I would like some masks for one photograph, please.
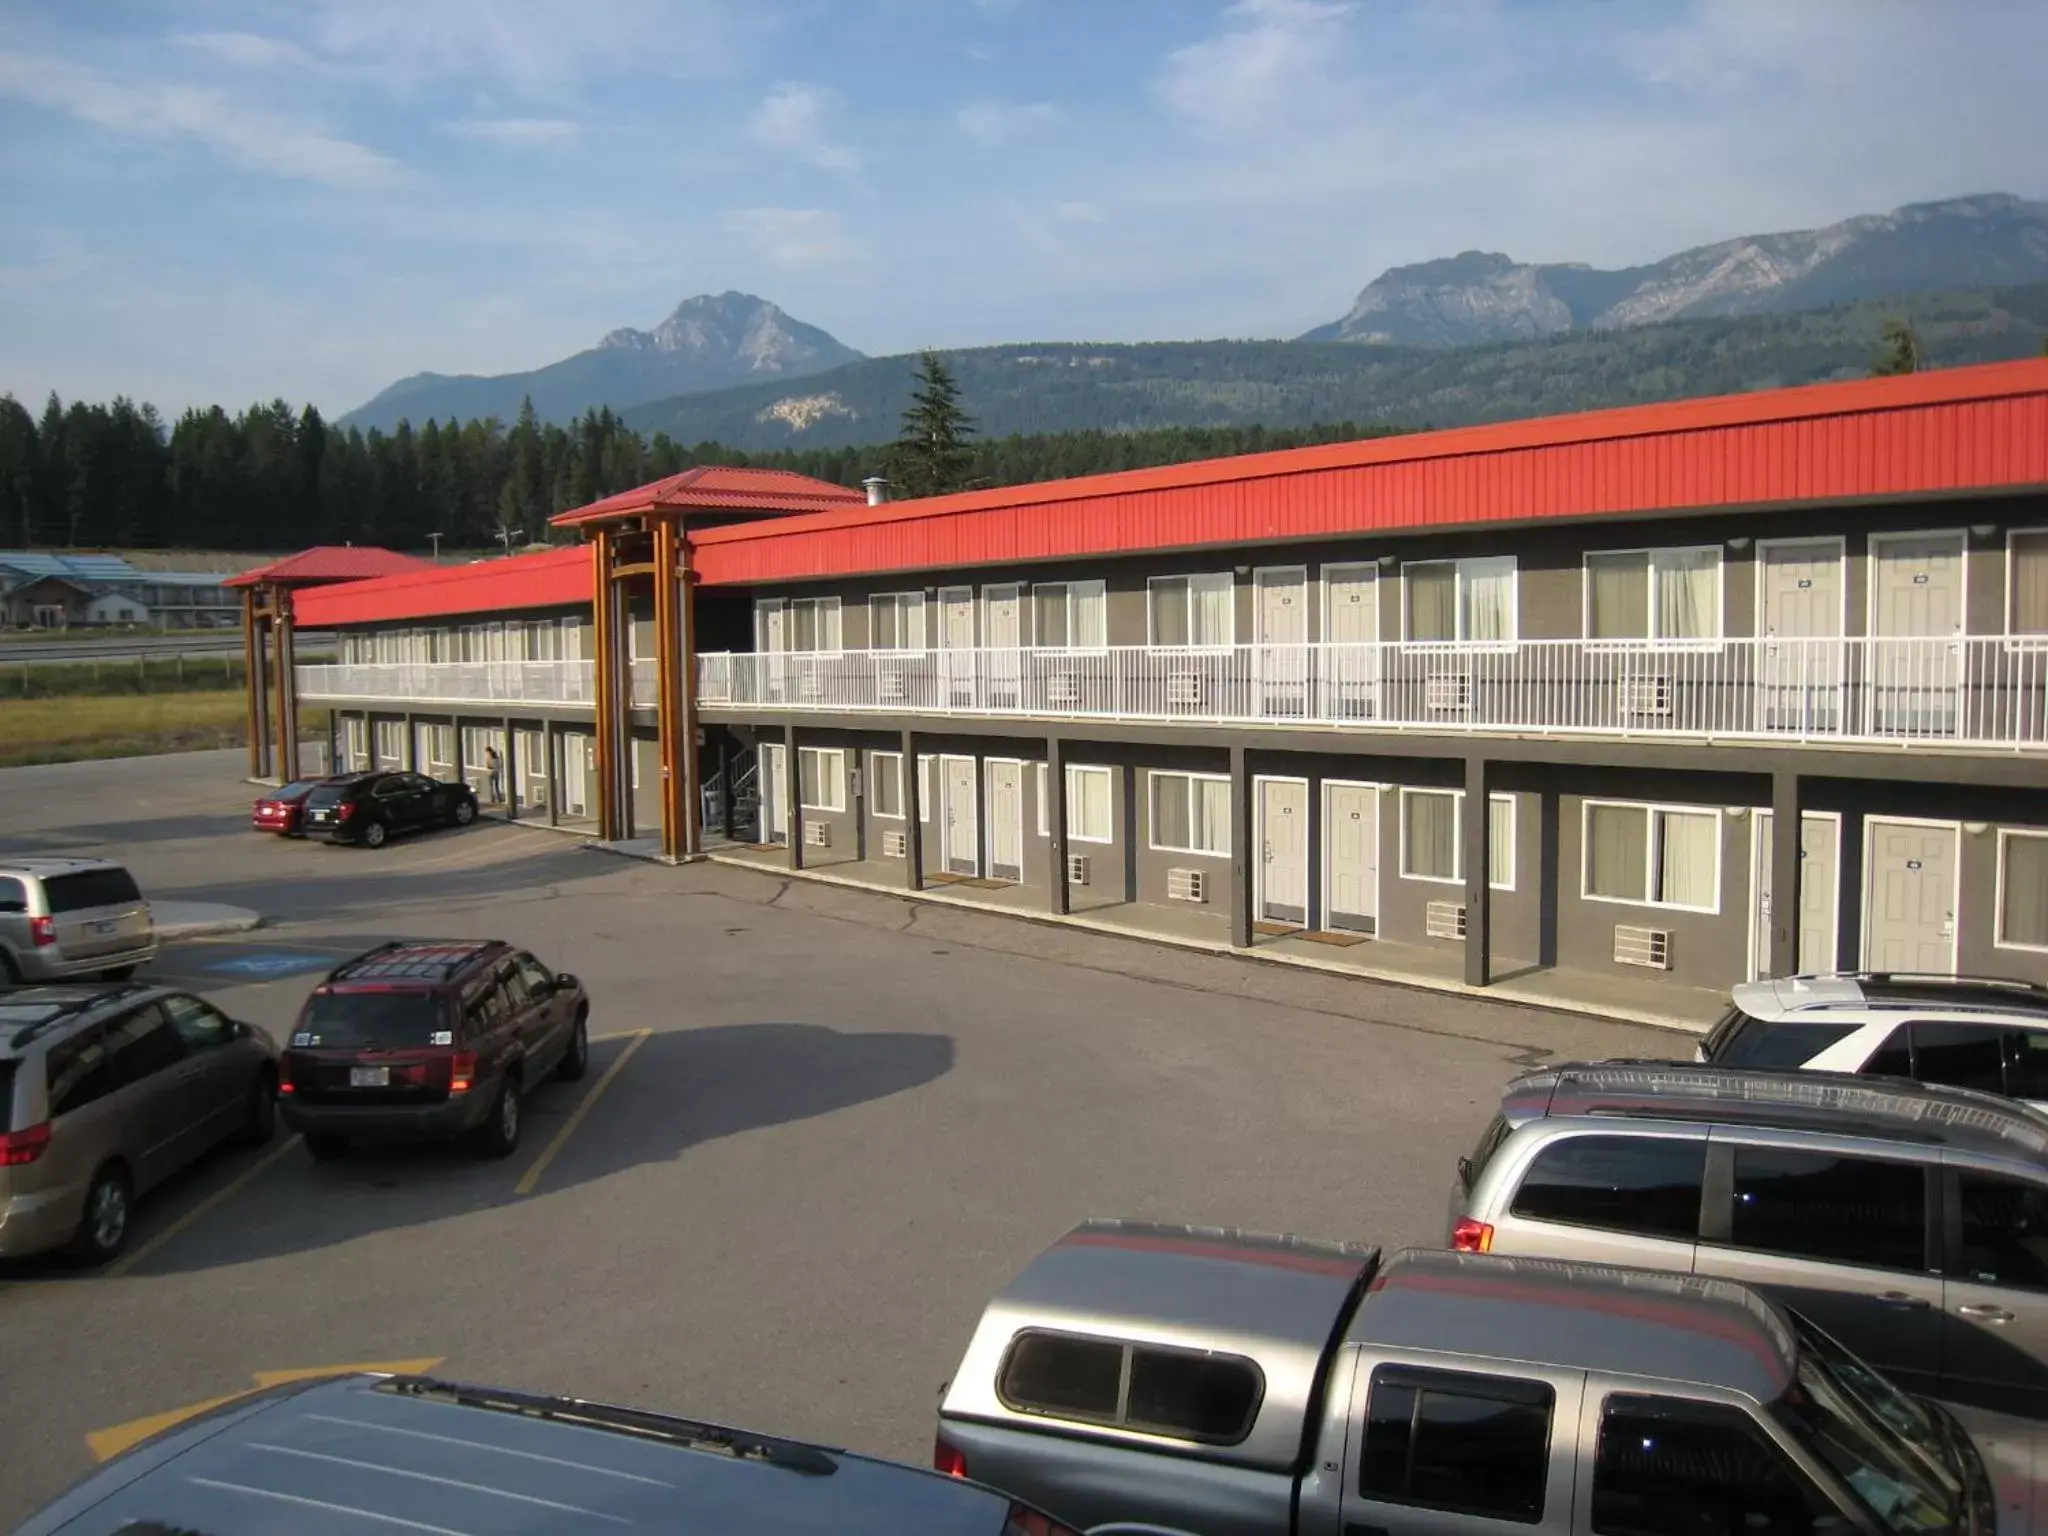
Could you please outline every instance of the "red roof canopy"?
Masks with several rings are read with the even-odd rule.
[[[578,526],[664,510],[696,508],[774,516],[867,505],[864,492],[785,470],[703,465],[554,516],[554,526]]]
[[[295,621],[304,628],[441,616],[592,604],[594,588],[593,552],[580,545],[461,565],[434,566],[385,577],[323,587],[295,597]]]
[[[266,584],[293,586],[358,580],[409,571],[437,569],[430,562],[376,546],[317,546],[231,577],[223,584],[232,588]]]
[[[1545,520],[2048,488],[2048,360],[2025,360],[1287,450],[691,531],[694,569],[706,585],[758,583],[1373,533],[1395,533]]]

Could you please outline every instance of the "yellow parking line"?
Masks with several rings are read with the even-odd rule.
[[[144,1243],[107,1267],[102,1273],[109,1278],[118,1278],[128,1273],[243,1189],[283,1157],[300,1145],[301,1137],[293,1135],[265,1155],[255,1164]]]
[[[588,1035],[589,1043],[599,1043],[649,1033],[647,1029],[624,1029]]]
[[[516,1185],[514,1193],[522,1197],[532,1193],[542,1175],[559,1153],[587,1114],[635,1052],[653,1032],[644,1028],[632,1032],[630,1041],[575,1107],[558,1132]]]

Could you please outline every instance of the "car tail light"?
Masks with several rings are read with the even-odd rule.
[[[56,926],[53,916],[35,916],[30,919],[30,934],[32,943],[37,947],[44,947],[54,944],[57,939]]]
[[[356,806],[353,802],[343,801],[336,808],[336,820],[344,822],[351,819],[356,810]]]
[[[451,1077],[449,1087],[450,1094],[466,1093],[473,1085],[479,1055],[473,1051],[456,1051],[451,1058]]]
[[[292,1079],[289,1055],[281,1055],[278,1064],[278,1074],[277,1093],[281,1096],[288,1096],[295,1093],[295,1085]]]
[[[1012,1503],[1001,1536],[1083,1536],[1079,1531],[1043,1513],[1022,1504]]]
[[[52,1138],[52,1129],[48,1121],[16,1131],[0,1133],[0,1167],[12,1167],[26,1165],[37,1161],[48,1147]]]
[[[1459,1217],[1454,1225],[1451,1237],[1451,1246],[1454,1251],[1483,1254],[1490,1252],[1494,1234],[1493,1226],[1470,1217]]]
[[[940,1436],[935,1439],[933,1454],[933,1466],[935,1470],[949,1477],[966,1479],[969,1475],[966,1457],[963,1452]]]

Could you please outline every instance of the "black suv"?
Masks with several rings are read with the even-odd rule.
[[[334,969],[303,1006],[281,1059],[278,1108],[288,1127],[302,1134],[316,1161],[342,1156],[353,1139],[437,1139],[474,1132],[487,1155],[504,1157],[517,1146],[521,1128],[521,1095],[552,1076],[574,1081],[587,1067],[589,1002],[575,976],[552,973],[530,954],[495,940],[400,940],[376,947]]]
[[[306,795],[301,814],[301,830],[336,843],[357,843],[372,848],[381,847],[394,833],[446,826],[468,826],[479,814],[475,793],[463,784],[436,780],[414,773],[379,770],[343,775],[323,781]]]

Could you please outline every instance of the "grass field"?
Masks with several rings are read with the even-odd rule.
[[[22,700],[0,699],[0,767],[211,749],[241,745],[246,741],[245,695],[238,689],[117,696],[76,696]],[[303,732],[316,739],[325,738],[326,713],[308,710],[300,718]]]

